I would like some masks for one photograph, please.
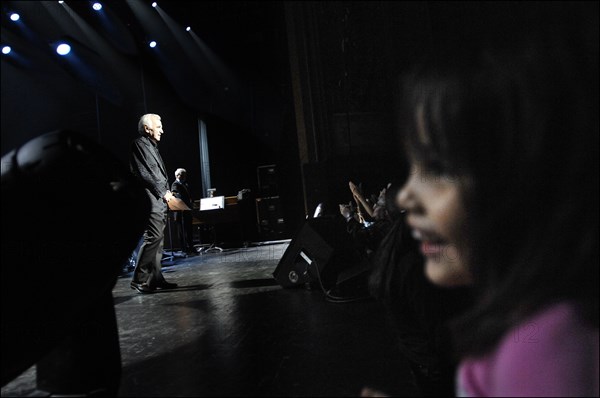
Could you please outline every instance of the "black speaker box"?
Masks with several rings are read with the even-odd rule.
[[[273,165],[266,165],[257,167],[257,172],[258,186],[261,196],[267,197],[278,196],[278,184],[277,169],[276,165],[272,164]]]
[[[285,222],[279,196],[267,197],[256,198],[256,206],[257,220],[260,232],[260,237],[265,240],[270,240],[281,239],[285,231]]]
[[[291,287],[302,286],[310,282],[320,279],[323,287],[327,289],[335,285],[338,280],[338,276],[346,270],[352,269],[362,263],[361,253],[356,249],[345,227],[345,221],[340,217],[322,217],[306,220],[290,243],[273,273],[274,278],[283,287]]]

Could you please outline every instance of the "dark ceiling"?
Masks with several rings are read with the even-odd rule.
[[[282,2],[198,1],[160,1],[157,9],[152,9],[150,1],[131,0],[103,1],[101,13],[91,10],[91,1],[67,1],[62,6],[55,1],[34,2],[12,1],[2,2],[3,14],[2,28],[3,44],[10,41],[17,52],[20,47],[27,47],[30,54],[54,64],[58,62],[48,45],[63,37],[74,41],[89,55],[95,54],[104,61],[85,59],[97,71],[94,79],[102,81],[93,83],[110,102],[120,103],[123,99],[114,93],[118,89],[109,87],[124,77],[122,69],[115,71],[119,56],[131,64],[141,63],[148,73],[158,72],[164,75],[186,105],[201,112],[219,113],[219,109],[238,109],[248,96],[255,96],[257,92],[276,97],[288,79],[285,27]],[[70,17],[69,13],[83,20],[99,39],[95,40]],[[22,16],[21,21],[14,23],[7,18],[11,11],[18,11]],[[157,40],[159,44],[154,50],[147,46],[148,40]],[[103,75],[103,70],[113,69],[113,74]],[[189,34],[184,29],[187,25],[193,29]],[[32,43],[36,43],[37,51],[32,50]],[[200,44],[191,38],[195,34]],[[52,67],[37,63],[38,67]]]

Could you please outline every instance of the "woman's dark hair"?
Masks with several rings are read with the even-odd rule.
[[[442,175],[461,178],[464,201],[468,216],[465,240],[469,249],[468,263],[479,295],[476,305],[455,323],[456,345],[461,354],[481,354],[489,351],[509,329],[546,306],[558,301],[572,300],[580,304],[583,318],[598,327],[598,59],[597,36],[595,50],[585,41],[568,42],[560,37],[545,36],[525,41],[524,46],[492,49],[437,59],[411,72],[403,81],[404,102],[402,119],[408,156],[421,165]],[[427,145],[423,145],[422,132],[428,137]]]
[[[406,213],[399,213],[394,219],[392,226],[373,256],[373,266],[369,279],[369,290],[372,296],[379,300],[383,305],[388,323],[397,336],[400,350],[408,360],[415,373],[416,383],[424,396],[445,396],[453,394],[455,390],[453,382],[457,361],[453,348],[448,326],[448,320],[463,312],[471,303],[470,289],[446,289],[435,285],[428,280],[423,271],[424,260],[418,249],[418,243],[412,236],[405,219]],[[422,371],[417,369],[427,369],[425,378],[419,377]]]

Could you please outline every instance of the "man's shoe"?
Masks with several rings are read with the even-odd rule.
[[[155,287],[158,289],[162,289],[160,290],[167,289],[173,289],[178,287],[177,283],[172,283],[165,281],[163,281],[163,282]]]
[[[131,282],[130,285],[131,288],[138,291],[140,293],[145,294],[152,293],[156,290],[147,285],[147,283],[141,283]]]

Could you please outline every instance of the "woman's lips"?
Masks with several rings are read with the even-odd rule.
[[[446,246],[445,244],[435,243],[424,241],[425,242],[421,242],[420,249],[423,254],[428,257],[433,256],[439,257],[439,255],[441,255],[444,250]]]
[[[439,257],[443,252],[447,246],[447,242],[446,242],[437,234],[430,231],[426,231],[416,228],[412,228],[412,237],[420,242],[420,250],[425,256],[430,257]]]

